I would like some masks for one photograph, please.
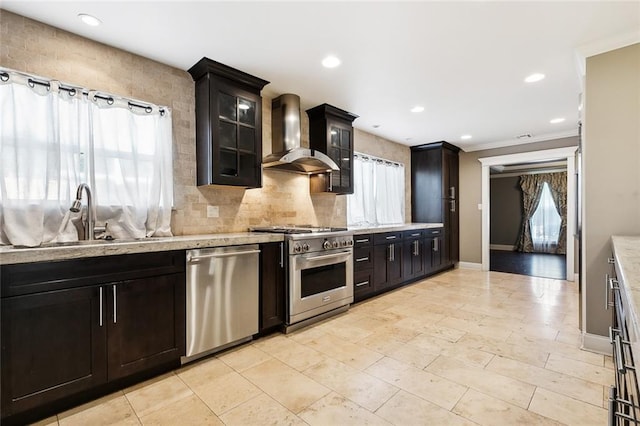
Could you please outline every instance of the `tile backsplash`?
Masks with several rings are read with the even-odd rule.
[[[0,9],[0,66],[102,91],[166,106],[172,109],[174,148],[174,190],[175,210],[172,216],[172,229],[175,235],[246,231],[248,227],[275,224],[306,224],[328,226],[346,226],[346,197],[329,194],[310,194],[308,176],[269,170],[263,171],[263,188],[249,189],[222,186],[200,187],[195,186],[196,175],[194,85],[190,75],[185,71],[112,47],[79,36]],[[355,150],[405,163],[408,175],[410,166],[409,148],[361,131],[355,131]],[[263,156],[271,152],[271,99],[263,97]],[[302,112],[302,146],[308,146],[308,117]],[[410,220],[410,181],[407,181],[406,217]],[[217,206],[217,217],[207,217],[207,206]]]

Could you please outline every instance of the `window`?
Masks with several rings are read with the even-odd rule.
[[[0,164],[2,172],[0,183],[0,243],[33,246],[46,242],[77,239],[75,228],[69,220],[69,210],[79,183],[87,183],[92,190],[97,221],[103,224],[108,221],[111,233],[118,238],[137,238],[154,235],[170,235],[170,218],[173,196],[171,115],[169,109],[148,105],[139,105],[128,100],[98,93],[10,71],[0,71],[0,108],[3,112],[0,118]]]
[[[534,247],[534,251],[539,252],[555,252],[558,242],[561,226],[561,218],[557,211],[548,183],[544,182],[541,196],[537,207],[529,222],[531,231],[532,240]]]
[[[405,202],[404,194],[405,180],[404,165],[385,160],[356,153],[354,157],[354,194],[347,196],[347,225],[352,226],[371,226],[404,223]]]

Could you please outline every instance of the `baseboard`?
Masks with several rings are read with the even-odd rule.
[[[466,262],[458,262],[455,267],[458,268],[463,269],[482,270],[482,264],[480,263]]]
[[[588,333],[582,333],[582,344],[581,349],[593,352],[610,356],[612,355],[612,346],[609,337],[607,336],[596,335]]]
[[[515,251],[515,246],[511,245],[491,244],[490,245],[490,250],[510,251]]]

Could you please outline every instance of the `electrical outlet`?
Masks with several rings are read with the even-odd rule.
[[[219,216],[219,206],[207,206],[207,217],[210,218],[218,218]]]

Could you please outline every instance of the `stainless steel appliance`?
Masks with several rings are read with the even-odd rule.
[[[343,228],[285,227],[251,228],[252,231],[284,233],[288,256],[287,269],[288,306],[285,322],[285,331],[290,332],[314,322],[347,310],[353,301],[353,233]]]
[[[183,363],[249,340],[258,332],[259,296],[259,247],[255,245],[197,249],[187,251],[187,262],[186,277],[187,281],[186,310],[187,316],[186,339],[186,356],[181,359]]]

